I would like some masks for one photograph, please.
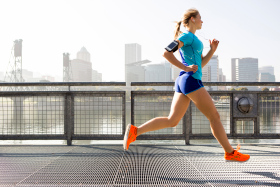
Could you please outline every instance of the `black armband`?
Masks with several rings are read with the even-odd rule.
[[[169,44],[165,49],[170,52],[174,52],[178,50],[179,43],[175,40]]]

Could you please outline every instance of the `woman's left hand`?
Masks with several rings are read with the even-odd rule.
[[[218,47],[219,41],[215,39],[213,39],[211,43],[211,40],[209,40],[210,44],[210,48],[215,51],[216,51],[217,47]]]

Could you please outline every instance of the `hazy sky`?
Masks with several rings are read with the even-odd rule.
[[[63,70],[63,52],[70,52],[70,59],[76,58],[76,53],[84,46],[90,52],[93,68],[102,73],[104,81],[124,81],[124,59],[126,43],[139,43],[142,47],[142,59],[148,59],[155,63],[164,61],[162,54],[164,47],[172,41],[175,25],[172,21],[179,21],[184,11],[190,8],[197,8],[200,12],[203,22],[202,30],[196,32],[197,36],[211,39],[216,38],[221,42],[215,54],[219,56],[220,66],[227,78],[231,80],[231,58],[253,57],[259,59],[259,67],[269,65],[275,66],[276,81],[280,81],[280,53],[278,48],[280,41],[280,21],[279,0],[236,0],[232,1],[226,0],[170,0],[0,0],[0,21],[1,25],[0,44],[0,58],[1,72],[6,72],[14,39],[23,39],[23,68],[35,72],[39,72],[44,75],[59,76],[62,82]],[[204,54],[210,49],[205,48]]]

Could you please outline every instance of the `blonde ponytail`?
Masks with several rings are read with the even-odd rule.
[[[194,9],[189,9],[184,13],[182,18],[181,21],[177,22],[174,34],[174,39],[176,40],[178,37],[182,32],[180,31],[180,27],[182,23],[184,27],[187,27],[189,25],[189,21],[191,17],[195,17],[194,18],[199,14],[198,10],[193,8]]]
[[[182,32],[181,33],[180,28],[182,21],[178,21],[180,22],[175,22],[177,23],[176,25],[175,32],[174,39],[175,41],[178,37]]]

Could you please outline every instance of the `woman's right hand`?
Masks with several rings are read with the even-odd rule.
[[[189,65],[191,66],[186,66],[185,71],[188,72],[193,71],[194,74],[198,69],[198,66],[196,65]]]

